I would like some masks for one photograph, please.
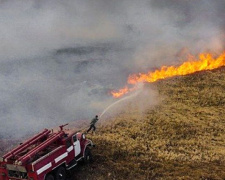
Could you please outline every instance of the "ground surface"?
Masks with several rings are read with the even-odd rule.
[[[95,161],[91,164],[87,166],[81,166],[75,171],[73,179],[95,179],[99,180],[108,179],[204,179],[225,179],[225,80],[225,67],[216,70],[201,72],[186,76],[177,77],[157,82],[153,85],[157,88],[162,101],[157,105],[148,109],[143,113],[139,113],[137,109],[132,105],[128,106],[122,113],[111,119],[108,125],[99,128],[95,135],[87,135],[96,143],[96,147],[93,151]]]
[[[207,180],[218,179],[225,179],[225,79],[225,67],[216,70],[201,72],[186,76],[176,77],[156,82],[153,85],[158,92],[160,101],[156,106],[150,106],[143,112],[139,112],[138,108],[132,102],[119,114],[107,120],[108,124],[98,127],[96,134],[88,134],[88,138],[92,139],[96,143],[96,147],[93,151],[94,162],[87,165],[81,165],[73,170],[71,180],[83,180],[94,179],[98,180],[113,179],[198,179],[203,179]],[[0,148],[2,153],[7,144]],[[144,88],[149,88],[147,83]],[[84,128],[88,125],[84,123]]]

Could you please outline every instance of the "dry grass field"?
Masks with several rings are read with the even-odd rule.
[[[151,85],[158,93],[159,102],[155,106],[150,106],[142,112],[135,106],[137,98],[129,102],[122,112],[106,120],[109,123],[99,126],[96,133],[86,135],[95,142],[96,146],[92,151],[94,162],[87,165],[80,165],[73,170],[71,180],[114,180],[127,179],[131,180],[136,179],[169,179],[173,180],[182,179],[199,179],[210,180],[225,179],[225,68],[223,67],[215,70],[200,72],[186,76],[181,76],[159,81]],[[15,143],[6,140],[2,140],[0,150],[2,154],[6,147]],[[149,84],[145,84],[145,89],[150,89]],[[87,124],[83,123],[85,128]]]
[[[225,179],[225,68],[223,67],[215,70],[200,72],[186,76],[181,76],[159,81],[154,84],[161,98],[160,102],[156,106],[152,106],[140,114],[134,105],[135,101],[131,104],[122,112],[109,120],[109,124],[99,127],[95,135],[88,135],[96,144],[96,148],[93,150],[94,162],[86,166],[80,166],[74,173],[73,179],[94,179],[98,180],[113,179],[177,179],[203,179],[207,180],[218,179]],[[145,88],[149,88],[146,83]]]

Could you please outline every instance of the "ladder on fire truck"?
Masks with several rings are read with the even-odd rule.
[[[19,146],[9,152],[3,156],[4,161],[7,162],[13,162],[18,165],[24,165],[37,156],[37,154],[44,150],[48,147],[52,147],[50,146],[64,135],[64,132],[62,131],[58,131],[60,132],[49,134],[53,131],[46,129],[44,131],[38,134],[32,138],[26,141]]]

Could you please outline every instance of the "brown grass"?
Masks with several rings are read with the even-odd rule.
[[[76,180],[101,180],[110,179],[114,180],[127,179],[169,179],[173,180],[178,179],[201,179],[208,180],[225,179],[225,67],[212,71],[205,71],[186,76],[176,77],[164,80],[151,84],[159,93],[158,98],[160,101],[157,105],[148,107],[145,111],[140,111],[136,104],[138,97],[129,103],[127,107],[119,114],[107,120],[107,125],[98,127],[96,134],[87,136],[95,142],[96,146],[93,150],[94,162],[88,165],[79,166],[73,171],[73,175],[71,179]],[[9,144],[16,144],[6,140],[1,140],[1,144],[0,153],[6,151],[5,147],[9,147]],[[150,89],[147,83],[144,88]],[[86,127],[87,123],[80,122]],[[84,127],[80,126],[77,128],[81,129]]]
[[[96,135],[87,135],[96,143],[96,147],[93,151],[95,162],[87,166],[81,166],[79,170],[75,172],[73,179],[95,179],[99,180],[108,179],[203,179],[225,179],[225,67],[216,70],[201,72],[186,76],[182,76],[156,82],[154,85],[158,90],[161,101],[158,105],[149,108],[145,111],[141,113],[134,107],[135,101],[121,113],[109,120],[109,125],[98,127]]]

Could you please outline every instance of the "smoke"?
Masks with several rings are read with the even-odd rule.
[[[143,83],[139,83],[136,90],[132,92],[126,96],[115,101],[107,107],[104,110],[100,115],[100,118],[102,125],[106,122],[105,121],[113,117],[122,113],[133,114],[137,115],[140,117],[147,110],[161,101],[161,97],[159,97],[159,95],[155,87],[150,85],[146,88],[146,84],[144,85]]]
[[[224,0],[201,0],[197,1],[191,0],[145,0],[141,1],[127,0],[115,0],[111,1],[101,0],[94,1],[90,0],[67,0],[63,1],[57,0],[25,0],[12,0],[8,1],[0,0],[0,7],[0,116],[0,134],[4,135],[16,133],[18,137],[29,132],[38,131],[43,128],[55,126],[78,119],[89,119],[96,114],[100,114],[113,100],[109,93],[112,89],[116,89],[124,85],[129,74],[146,71],[163,65],[178,64],[185,59],[186,55],[190,53],[196,54],[203,51],[218,53],[224,50],[225,24],[225,17],[224,12],[225,4]]]

